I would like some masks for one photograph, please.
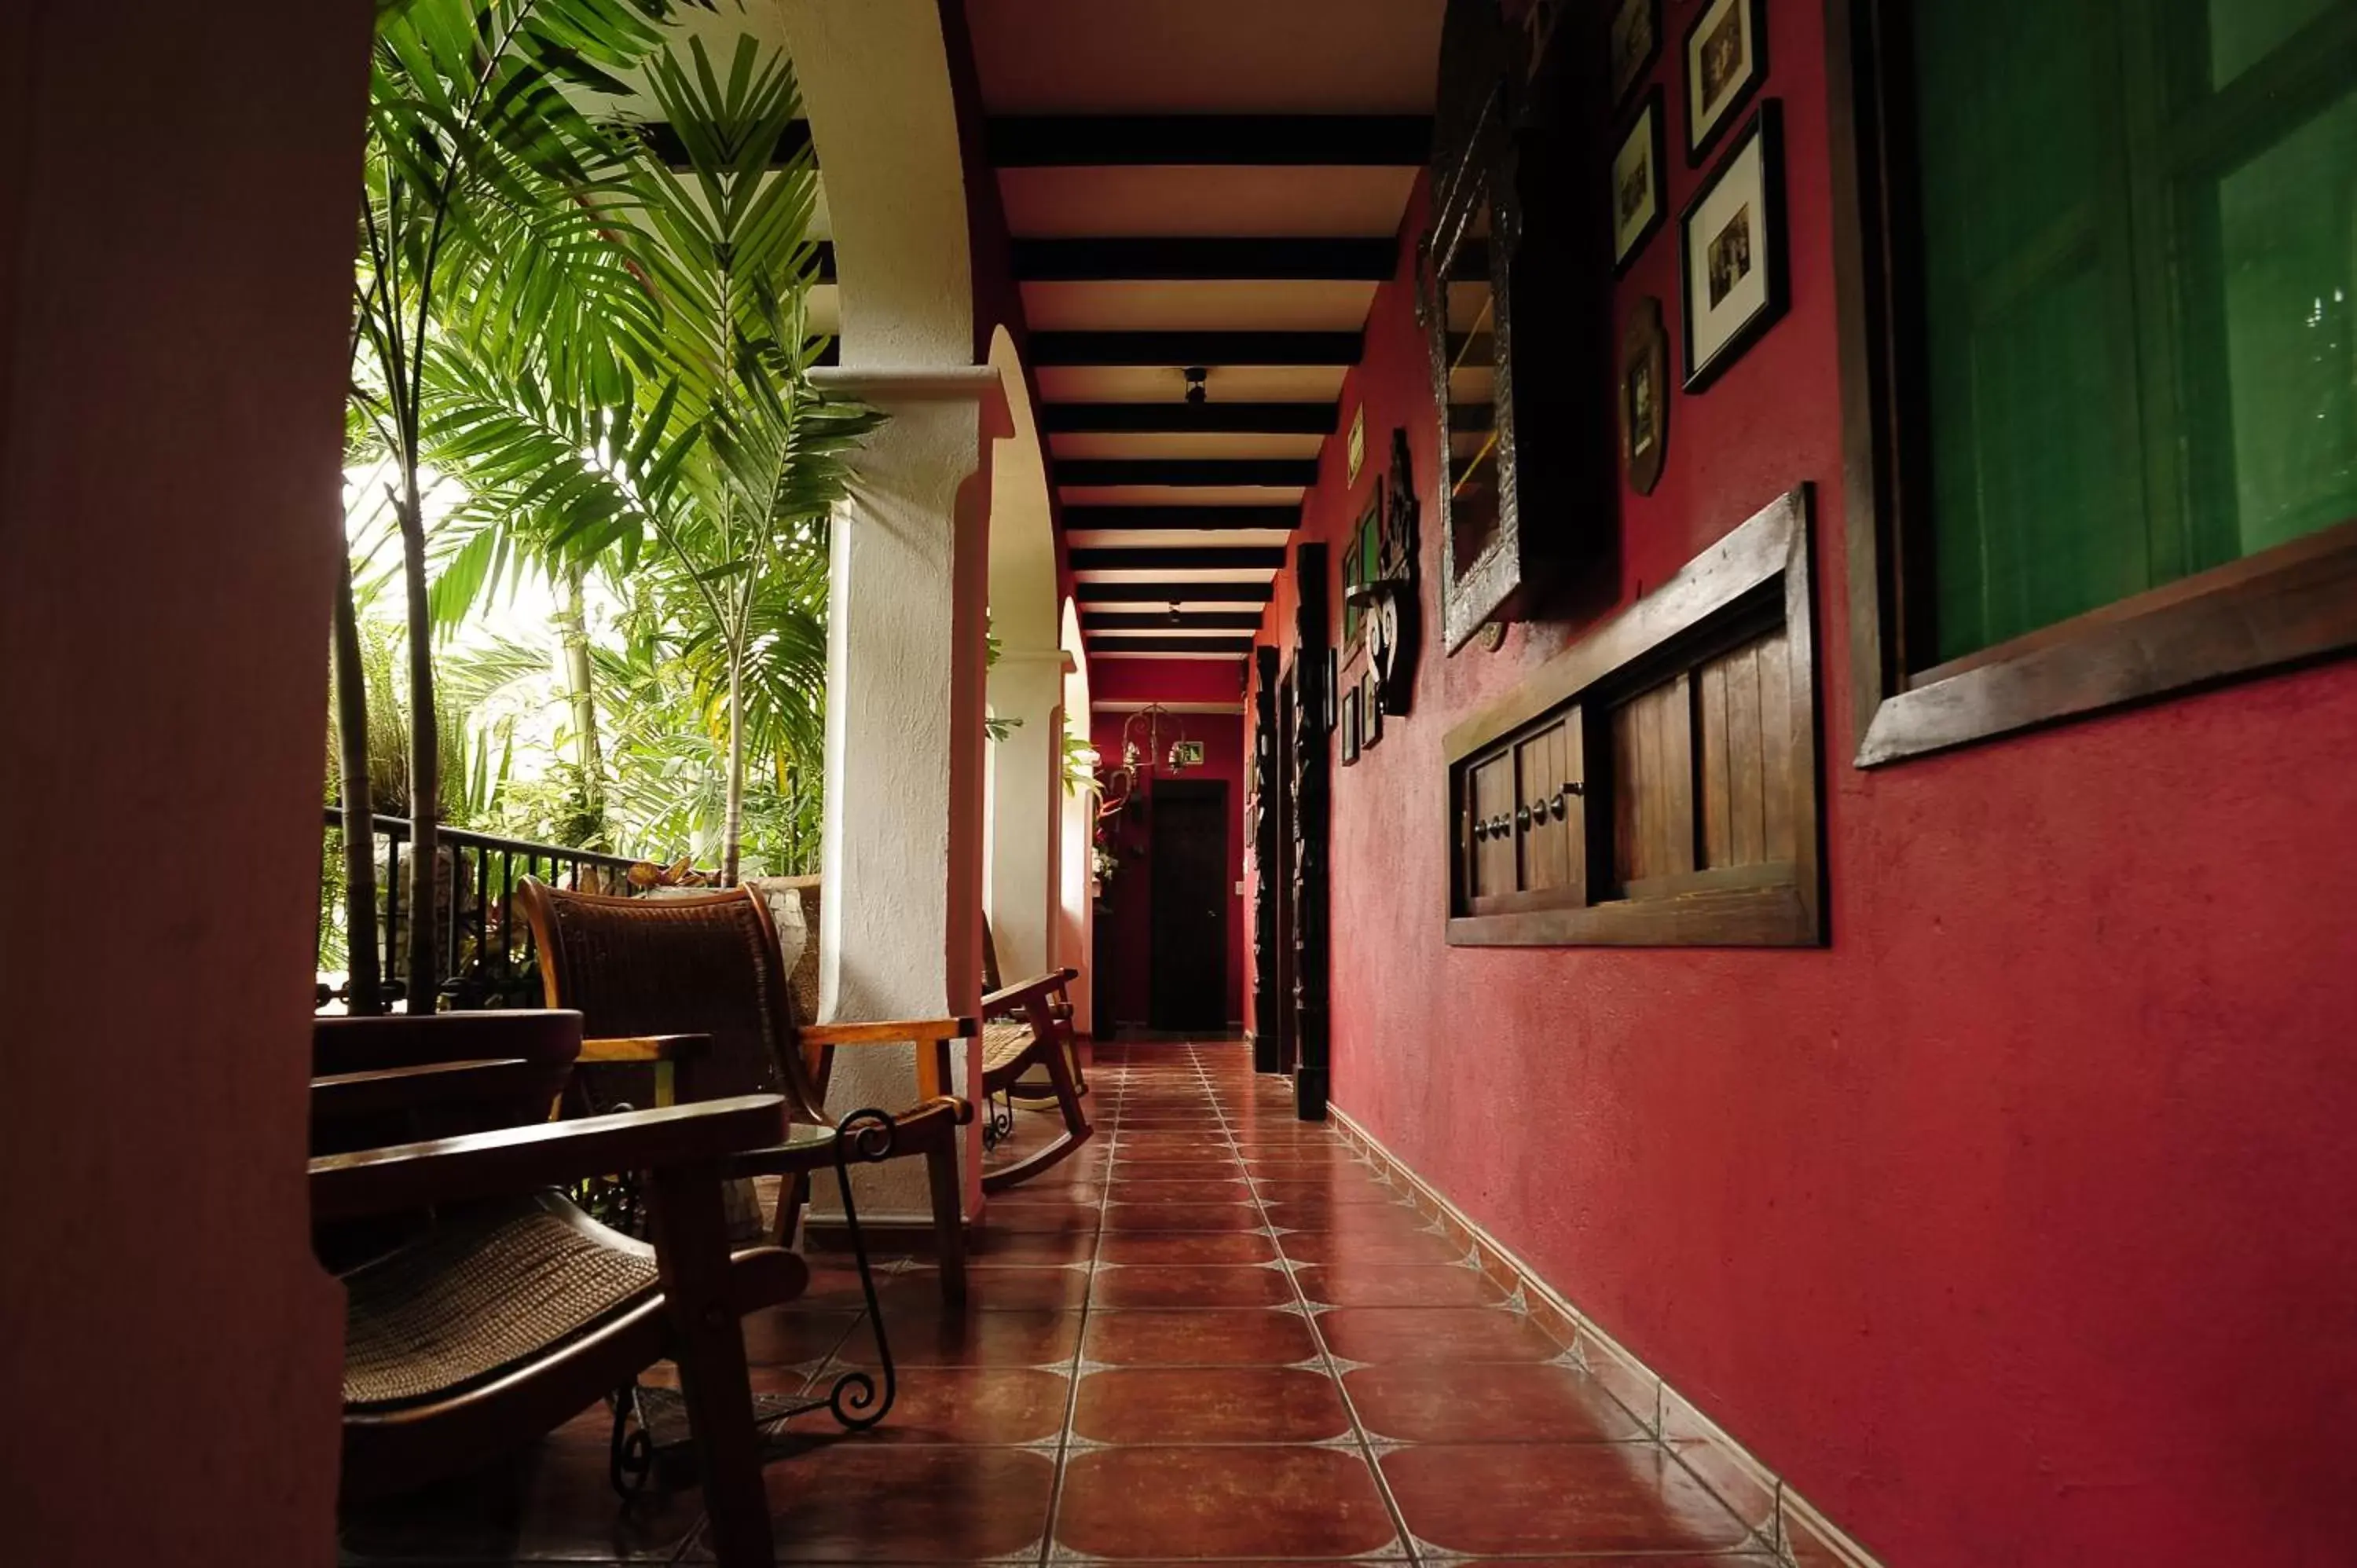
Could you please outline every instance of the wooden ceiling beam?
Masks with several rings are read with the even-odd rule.
[[[1321,281],[1382,283],[1393,277],[1398,259],[1393,237],[1140,237],[1021,238],[1012,242],[1013,273],[1018,283],[1083,282]]]
[[[1053,465],[1054,482],[1060,487],[1172,486],[1177,487],[1309,487],[1318,481],[1318,464],[1315,458],[1232,458],[1145,457],[1137,458],[1055,458]]]
[[[1113,115],[995,116],[985,127],[987,157],[998,168],[1030,167],[1202,166],[1422,166],[1431,155],[1432,122],[1427,115],[1161,114]]]
[[[1252,631],[1257,629],[1263,617],[1252,611],[1183,611],[1175,617],[1166,611],[1098,611],[1082,614],[1081,621],[1082,631],[1191,629]]]
[[[1091,650],[1099,652],[1219,654],[1242,656],[1248,653],[1254,645],[1254,639],[1248,636],[1237,638],[1131,637],[1089,639]]]
[[[1287,552],[1282,545],[1268,546],[1155,547],[1078,548],[1068,553],[1071,568],[1076,573],[1106,571],[1230,570],[1281,570]]]
[[[1267,604],[1274,596],[1274,582],[1235,582],[1132,584],[1134,583],[1079,582],[1073,585],[1073,596],[1079,603],[1168,605],[1174,603]]]
[[[1325,436],[1335,428],[1340,414],[1334,402],[1262,403],[1045,403],[1038,411],[1039,427],[1049,433],[1174,434],[1263,434]]]
[[[1030,358],[1035,367],[1136,366],[1351,366],[1359,362],[1362,335],[1357,331],[1040,331],[1029,336]]]
[[[1116,530],[1180,531],[1192,530],[1292,530],[1299,525],[1299,506],[1290,504],[1278,506],[1229,505],[1182,506],[1178,505],[1075,505],[1061,508],[1062,525],[1066,532]]]

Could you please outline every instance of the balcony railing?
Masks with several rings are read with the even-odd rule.
[[[626,857],[444,827],[439,831],[435,920],[438,955],[440,1008],[460,1010],[538,1005],[543,993],[531,932],[514,895],[527,875],[566,888],[626,895],[637,892],[627,874],[636,862]],[[404,817],[373,817],[382,999],[389,1004],[405,998],[409,895],[404,868],[412,826]],[[337,807],[328,806],[323,816],[330,833],[323,868],[329,878],[340,881],[342,815]],[[323,971],[316,989],[317,1006],[324,1010],[349,1003],[349,981]],[[321,897],[322,938],[331,923],[341,929],[342,898]]]

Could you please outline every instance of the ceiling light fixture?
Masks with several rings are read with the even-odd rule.
[[[1200,366],[1183,368],[1181,373],[1186,384],[1185,400],[1190,405],[1201,405],[1207,402],[1207,388],[1208,368]]]

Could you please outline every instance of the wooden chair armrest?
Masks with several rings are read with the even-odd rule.
[[[425,1109],[520,1098],[546,1084],[553,1096],[552,1070],[547,1065],[518,1058],[451,1061],[327,1075],[311,1079],[311,1108],[315,1122],[330,1122],[413,1112]]]
[[[673,1107],[556,1122],[315,1158],[308,1163],[314,1221],[345,1219],[494,1196],[519,1194],[593,1176],[721,1162],[733,1153],[779,1143],[786,1132],[785,1101],[777,1095],[751,1095]]]
[[[824,1047],[943,1041],[974,1037],[980,1033],[979,1021],[972,1016],[917,1021],[894,1020],[802,1026],[796,1032],[799,1043],[807,1047]]]
[[[985,1014],[1000,1010],[1009,1011],[1027,1006],[1035,999],[1043,998],[1060,991],[1079,976],[1077,969],[1064,968],[1006,987],[983,998],[981,1005]]]
[[[705,1034],[673,1034],[641,1036],[584,1039],[578,1059],[581,1064],[615,1064],[679,1062],[709,1054],[711,1036]]]

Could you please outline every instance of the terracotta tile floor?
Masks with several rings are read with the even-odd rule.
[[[1102,1047],[1092,1078],[1093,1144],[1028,1187],[992,1199],[966,1313],[945,1312],[928,1267],[896,1259],[879,1294],[901,1374],[897,1404],[877,1432],[840,1436],[823,1415],[788,1441],[767,1472],[781,1562],[1038,1563],[1159,1561],[1450,1563],[1495,1557],[1578,1562],[1589,1568],[1766,1568],[1774,1562],[1723,1502],[1325,1128],[1295,1122],[1284,1084],[1254,1077],[1245,1047],[1227,1043]],[[606,1416],[600,1408],[496,1470],[346,1514],[342,1541],[348,1563],[708,1562],[694,1492],[619,1503],[606,1485]],[[791,1393],[873,1359],[856,1277],[823,1266],[804,1300],[747,1323],[759,1388]],[[1053,1119],[1026,1114],[1017,1147],[1054,1133]]]

